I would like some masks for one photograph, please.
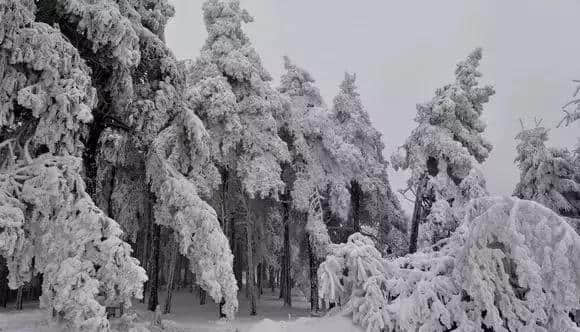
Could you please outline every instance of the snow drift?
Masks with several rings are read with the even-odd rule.
[[[452,236],[418,253],[387,261],[380,257],[371,240],[359,234],[352,235],[346,244],[333,245],[332,253],[320,267],[319,276],[322,282],[321,295],[328,299],[347,299],[342,312],[352,314],[354,322],[372,331],[580,331],[569,314],[580,308],[580,263],[577,259],[580,254],[580,238],[564,219],[540,204],[511,197],[479,198],[468,204],[463,222]]]

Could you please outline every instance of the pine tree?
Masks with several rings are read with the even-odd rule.
[[[354,148],[360,156],[360,171],[355,173],[348,186],[350,201],[350,235],[354,232],[361,232],[371,236],[371,232],[378,233],[380,238],[374,237],[384,245],[388,245],[389,232],[394,228],[405,231],[404,218],[397,198],[392,191],[389,183],[387,171],[388,164],[382,154],[384,147],[381,134],[372,124],[368,113],[362,103],[356,83],[356,74],[345,73],[344,79],[340,85],[338,95],[333,99],[332,120],[337,132],[345,142]]]
[[[567,150],[546,147],[545,143],[548,139],[549,130],[540,125],[540,121],[536,121],[536,128],[525,129],[522,122],[522,131],[515,137],[518,141],[516,163],[521,172],[520,181],[516,186],[514,196],[521,198],[535,201],[551,209],[562,216],[580,218],[580,179],[571,153]]]
[[[208,136],[201,122],[183,103],[184,81],[181,68],[163,42],[163,29],[174,9],[165,1],[136,1],[120,4],[108,0],[89,5],[82,1],[25,1],[0,2],[1,30],[0,72],[4,92],[0,109],[0,173],[2,178],[0,189],[3,210],[1,222],[11,224],[0,235],[13,239],[1,252],[10,259],[11,287],[17,287],[30,278],[30,273],[44,273],[43,306],[58,313],[72,328],[108,329],[104,306],[129,305],[132,296],[140,297],[142,284],[146,278],[136,260],[130,257],[131,248],[121,240],[121,229],[110,217],[117,218],[133,242],[145,228],[138,222],[154,204],[154,223],[174,229],[180,241],[180,251],[189,258],[197,271],[205,271],[198,280],[217,301],[226,298],[226,312],[230,317],[237,308],[236,290],[231,271],[231,256],[226,239],[220,231],[215,211],[198,196],[212,186],[211,175],[202,180],[200,175],[212,171],[207,148]],[[75,236],[50,242],[54,232],[77,232]],[[36,229],[47,231],[42,242]],[[132,200],[137,204],[126,206],[123,200]],[[35,264],[32,272],[29,267],[33,256]],[[23,241],[33,242],[36,246],[25,246]],[[69,293],[70,283],[77,283]]]
[[[477,168],[477,164],[485,161],[493,147],[482,135],[486,126],[481,117],[484,105],[495,92],[491,86],[478,87],[478,78],[482,75],[477,69],[482,56],[481,49],[476,49],[463,61],[458,64],[455,73],[455,82],[437,90],[433,99],[427,103],[417,105],[417,115],[415,120],[418,124],[401,148],[403,154],[393,156],[392,161],[395,169],[411,170],[411,176],[407,183],[409,188],[403,193],[410,191],[415,193],[415,206],[411,228],[410,252],[416,251],[420,223],[426,221],[422,226],[427,228],[424,235],[426,244],[430,245],[447,236],[457,227],[461,207],[470,199],[486,195],[485,182],[481,173]]]
[[[232,207],[227,203],[235,201],[242,204],[245,221],[236,222],[232,219],[231,231],[231,242],[235,245],[236,224],[245,227],[248,264],[253,265],[252,235],[257,227],[251,217],[262,212],[252,210],[252,199],[278,198],[278,194],[284,190],[284,183],[281,178],[281,163],[288,160],[288,151],[286,145],[277,134],[278,128],[274,117],[284,106],[279,94],[269,84],[271,78],[262,65],[259,56],[242,30],[242,24],[252,22],[252,18],[245,10],[241,9],[238,1],[208,0],[203,5],[204,19],[208,33],[208,37],[199,57],[192,66],[189,77],[189,101],[193,109],[204,122],[212,139],[210,153],[214,162],[220,171],[222,182],[241,189],[233,192],[233,196],[242,195],[239,199],[232,197],[226,198],[227,189],[223,188],[221,193],[214,194],[214,199],[222,212],[222,224],[226,224],[226,218],[234,218],[226,211]],[[254,266],[247,266],[249,273],[251,312],[255,313],[256,298],[253,274]]]

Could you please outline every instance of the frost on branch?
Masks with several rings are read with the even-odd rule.
[[[109,326],[105,312],[105,306],[123,305],[130,306],[132,297],[141,298],[143,285],[147,278],[138,261],[131,257],[131,247],[120,239],[122,231],[115,221],[107,217],[98,209],[85,191],[85,185],[79,175],[81,160],[73,157],[56,157],[46,154],[35,159],[31,164],[5,169],[0,172],[0,224],[3,231],[0,236],[7,241],[0,248],[0,253],[8,260],[10,287],[15,288],[30,280],[32,274],[43,273],[41,305],[49,310],[54,309],[69,328],[84,330],[106,330]]]
[[[343,297],[347,299],[345,312],[353,314],[354,321],[371,331],[477,331],[486,329],[496,331],[580,331],[579,327],[571,320],[569,313],[580,308],[580,264],[576,259],[580,253],[580,238],[564,220],[550,210],[534,202],[511,197],[480,198],[468,204],[463,222],[451,237],[415,254],[391,260],[381,260],[369,240],[357,234],[350,237],[348,243],[335,246],[333,252],[321,266],[318,273],[322,282],[321,291],[326,298]]]
[[[84,125],[92,120],[91,109],[96,103],[96,92],[92,86],[88,68],[75,48],[61,35],[60,31],[43,23],[34,22],[32,1],[11,1],[0,2],[0,92],[0,128],[8,134],[12,131],[24,131],[22,121],[34,122],[32,147],[43,145],[50,151],[55,153],[66,152],[72,154],[78,154],[82,146],[79,140],[87,134]],[[27,112],[22,112],[23,107]]]

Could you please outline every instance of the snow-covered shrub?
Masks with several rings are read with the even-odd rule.
[[[393,260],[381,260],[369,239],[357,234],[350,237],[348,243],[334,246],[333,252],[318,270],[322,282],[321,295],[327,298],[346,296],[347,300],[344,312],[353,314],[354,321],[371,331],[492,331],[580,331],[579,327],[571,320],[569,313],[580,308],[580,264],[576,259],[580,253],[580,238],[562,218],[550,210],[534,202],[511,197],[479,198],[468,204],[464,219],[452,236],[420,252]]]

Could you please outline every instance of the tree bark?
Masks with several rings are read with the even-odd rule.
[[[286,202],[282,203],[284,211],[283,213],[284,235],[282,268],[284,272],[283,273],[283,278],[281,287],[283,290],[284,307],[292,307],[291,290],[291,277],[290,272],[291,256],[290,247],[290,223],[289,218],[290,208],[289,203],[285,203],[289,200],[285,200]]]
[[[22,310],[23,304],[23,291],[24,285],[23,285],[19,287],[17,291],[16,306],[16,310]]]
[[[310,297],[311,311],[316,312],[320,311],[319,310],[318,284],[317,272],[318,266],[318,260],[315,254],[312,249],[310,241],[308,241],[308,248],[310,264],[310,293],[311,293]]]
[[[275,291],[275,273],[274,268],[270,266],[269,269],[269,287],[271,288],[271,292],[274,293]]]
[[[199,287],[199,291],[200,305],[205,305],[207,301],[207,295],[206,291]]]
[[[351,195],[352,219],[353,225],[353,233],[361,232],[360,219],[361,215],[362,197],[362,191],[359,183],[353,180],[351,183],[350,193]]]
[[[253,251],[253,229],[251,223],[250,225],[251,219],[250,221],[249,210],[247,220],[248,223],[247,228],[247,248],[248,270],[246,282],[247,282],[248,288],[250,307],[250,315],[256,315],[256,294],[254,276]]]
[[[423,192],[427,183],[427,175],[423,174],[420,179],[417,188],[416,193],[416,197],[412,219],[411,224],[411,229],[409,245],[409,253],[413,253],[417,251],[418,234],[419,226],[422,214],[422,210]]]
[[[144,217],[146,226],[145,231],[143,238],[144,242],[143,249],[143,267],[146,271],[147,275],[150,276],[150,256],[152,237],[154,225],[153,208],[153,194],[148,194],[145,202],[145,206]],[[143,288],[143,296],[140,303],[145,303],[146,295],[150,282],[149,280],[144,283]]]
[[[150,271],[149,275],[150,281],[149,287],[150,291],[149,293],[148,310],[155,311],[157,306],[159,303],[158,298],[159,276],[160,247],[160,241],[161,225],[153,225],[152,244],[152,260],[150,266]]]
[[[177,262],[179,255],[178,245],[175,240],[172,240],[171,243],[170,261],[169,268],[169,273],[167,281],[167,294],[165,303],[164,308],[164,314],[170,313],[171,309],[171,306],[173,291],[175,287],[175,277],[177,266]]]
[[[284,299],[284,293],[285,281],[284,283],[285,278],[284,273],[285,270],[283,266],[284,258],[283,253],[282,256],[280,260],[280,266],[281,266],[280,270],[278,274],[279,276],[279,297],[280,299]]]
[[[263,293],[263,264],[261,263],[259,263],[257,267],[257,287],[258,289],[257,294],[259,298]]]
[[[7,266],[6,261],[3,256],[0,256],[0,306],[6,308],[8,300],[8,279],[7,281],[8,274],[8,270]]]

